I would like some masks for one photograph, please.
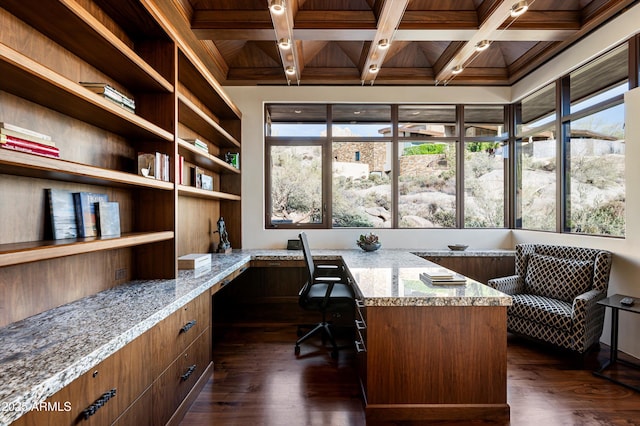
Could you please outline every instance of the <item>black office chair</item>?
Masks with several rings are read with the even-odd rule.
[[[323,344],[327,338],[332,346],[331,358],[337,358],[338,350],[331,324],[327,319],[327,313],[346,312],[353,311],[355,304],[353,291],[344,276],[343,269],[335,265],[316,265],[315,266],[305,232],[299,234],[308,273],[307,279],[299,294],[299,304],[303,309],[320,311],[322,315],[322,321],[314,326],[311,330],[297,340],[295,346],[295,354],[300,355],[300,344],[317,333],[322,333]]]

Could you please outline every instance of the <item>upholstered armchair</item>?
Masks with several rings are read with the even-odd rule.
[[[515,262],[515,275],[489,280],[488,285],[512,296],[513,304],[508,309],[507,327],[510,332],[526,336],[583,354],[593,345],[598,342],[602,331],[604,319],[604,307],[596,303],[607,295],[612,256],[610,252],[597,249],[537,244],[521,244],[516,246]]]

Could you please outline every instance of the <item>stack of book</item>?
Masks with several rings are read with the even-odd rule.
[[[434,267],[435,268],[428,268],[420,273],[420,279],[428,284],[439,285],[448,285],[465,284],[467,279],[463,276],[447,269]]]
[[[197,139],[186,139],[185,141],[190,144],[203,151],[208,153],[208,147],[207,143],[196,138]]]
[[[158,152],[152,153],[139,152],[138,155],[138,174],[150,178],[166,181],[170,181],[170,155]]]
[[[130,112],[135,113],[135,103],[134,99],[128,97],[117,90],[110,86],[106,83],[96,82],[79,82],[82,86],[93,92],[101,95],[105,98],[117,104]]]
[[[2,148],[25,152],[38,155],[46,156],[54,158],[60,158],[59,149],[52,140],[51,136],[20,127],[7,123],[0,122],[0,145]]]

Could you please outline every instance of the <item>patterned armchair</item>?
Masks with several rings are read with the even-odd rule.
[[[606,297],[611,266],[612,256],[610,252],[596,249],[538,244],[518,244],[516,248],[515,263],[515,275],[489,280],[488,285],[512,296],[513,304],[508,309],[507,329],[511,332],[523,335],[583,354],[594,344],[598,342],[602,331],[604,319],[604,308],[596,302]]]

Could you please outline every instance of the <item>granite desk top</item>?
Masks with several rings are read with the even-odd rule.
[[[7,425],[154,326],[184,305],[209,289],[229,275],[250,265],[250,260],[303,260],[302,252],[286,250],[234,250],[232,254],[212,255],[212,266],[206,270],[180,271],[177,279],[134,281],[64,305],[11,324],[0,329],[0,425]],[[369,254],[359,250],[312,250],[315,259],[342,259],[349,271],[365,304],[371,306],[505,306],[512,304],[509,296],[469,279],[464,285],[448,286],[434,286],[423,283],[418,276],[421,269],[434,264],[406,251],[382,249]]]

